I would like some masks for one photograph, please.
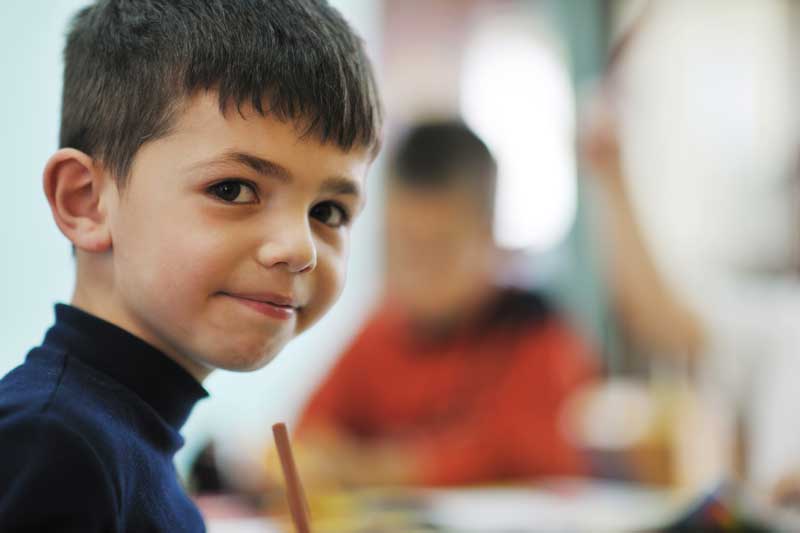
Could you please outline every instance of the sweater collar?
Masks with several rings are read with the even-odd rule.
[[[75,357],[95,369],[106,374],[135,393],[154,409],[165,421],[177,431],[183,426],[195,404],[209,394],[198,381],[182,367],[159,350],[124,329],[70,305],[58,304],[55,307],[56,321],[47,333],[43,345],[64,351],[70,356]]]

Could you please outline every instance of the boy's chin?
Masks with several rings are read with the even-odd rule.
[[[267,350],[250,353],[242,353],[238,354],[234,353],[221,354],[203,361],[205,365],[213,369],[225,370],[235,372],[249,372],[261,369],[275,359],[285,344],[285,343],[278,347],[271,347]]]
[[[212,371],[219,371],[219,370],[244,373],[258,370],[269,364],[273,358],[267,359],[260,359],[257,361],[243,361],[239,360],[233,361],[225,361],[221,362],[215,361],[206,363],[206,366]]]

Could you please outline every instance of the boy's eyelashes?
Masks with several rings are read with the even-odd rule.
[[[338,228],[347,225],[351,219],[350,213],[346,207],[336,202],[330,201],[326,201],[315,205],[310,211],[310,216],[333,228]]]
[[[207,189],[207,193],[227,204],[255,204],[259,202],[258,190],[256,184],[240,179],[227,179],[210,185]],[[348,208],[344,205],[335,201],[323,201],[313,206],[309,212],[310,216],[324,224],[333,228],[339,228],[350,223],[352,216]]]
[[[259,202],[256,186],[244,180],[230,179],[215,183],[207,188],[207,192],[226,203],[237,204],[254,204]]]

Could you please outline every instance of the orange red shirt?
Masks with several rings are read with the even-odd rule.
[[[576,389],[596,375],[595,361],[578,335],[536,294],[508,290],[500,292],[490,310],[479,319],[437,338],[421,338],[401,315],[387,306],[372,317],[306,406],[300,422],[299,432],[320,424],[366,441],[389,439],[412,449],[422,467],[417,482],[432,485],[476,484],[511,479],[586,474],[588,467],[582,454],[567,440],[561,426],[561,412],[565,401]]]

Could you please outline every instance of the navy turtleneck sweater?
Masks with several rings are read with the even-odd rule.
[[[202,386],[179,365],[148,344],[124,330],[71,306],[56,305],[56,323],[47,333],[43,344],[30,352],[24,363],[0,380],[0,532],[30,531],[91,532],[196,532],[205,530],[200,514],[180,486],[173,464],[173,455],[184,444],[179,432],[195,403],[208,395]]]

